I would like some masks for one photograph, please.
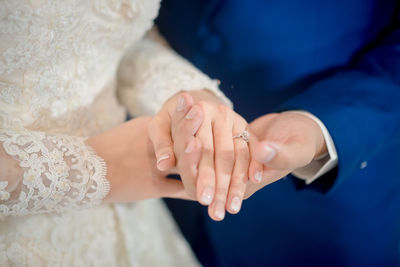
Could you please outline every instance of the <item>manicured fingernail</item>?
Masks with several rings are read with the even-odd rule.
[[[178,100],[178,101],[177,105],[176,110],[179,112],[184,110],[186,106],[185,100],[183,96],[180,96]]]
[[[192,108],[186,116],[185,118],[188,119],[192,119],[196,117],[198,113],[198,111],[195,107],[193,108]]]
[[[208,186],[206,187],[205,187],[202,193],[201,198],[201,203],[204,205],[210,205],[212,201],[214,192],[213,188],[212,188]]]
[[[162,154],[162,156],[161,154],[157,160],[157,165],[161,163],[162,161],[170,158],[170,155],[166,154]]]
[[[214,216],[218,219],[221,220],[223,220],[225,216],[225,205],[221,202],[217,202],[215,206]]]
[[[263,173],[260,171],[256,171],[255,176],[254,177],[256,182],[259,183],[261,182]]]
[[[238,197],[236,196],[232,198],[230,206],[231,211],[236,212],[236,213],[239,212],[239,211],[241,207],[241,199]]]
[[[194,137],[189,143],[186,148],[185,150],[185,154],[186,153],[188,154],[192,152],[196,145],[196,140]]]
[[[269,162],[274,158],[276,154],[276,149],[269,145],[264,145],[263,148],[263,163],[265,163]]]

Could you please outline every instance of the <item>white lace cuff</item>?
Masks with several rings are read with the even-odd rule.
[[[85,143],[85,138],[62,135],[47,135],[41,132],[27,132],[0,131],[0,142],[3,146],[0,150],[0,161],[5,167],[5,171],[0,174],[0,213],[8,215],[23,215],[33,213],[49,212],[91,207],[100,204],[111,189],[106,178],[106,166],[104,161],[89,147]]]

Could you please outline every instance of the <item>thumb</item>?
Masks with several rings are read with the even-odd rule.
[[[272,169],[279,170],[293,170],[306,165],[311,162],[314,152],[312,148],[306,144],[302,143],[283,143],[268,141],[264,140],[255,145],[251,155],[258,161],[262,163],[266,166]]]
[[[171,131],[170,126],[171,124],[169,115],[165,112],[157,115],[149,124],[148,129],[148,134],[154,149],[157,161],[157,168],[161,171],[167,171],[171,169],[175,166],[175,157],[173,148],[173,144],[171,136]]]
[[[193,104],[193,99],[189,94],[185,93],[181,93],[165,104],[166,105],[153,119],[149,124],[148,131],[149,136],[154,148],[157,160],[157,168],[161,171],[167,171],[176,166],[176,161],[174,153],[172,136],[171,135],[172,131],[171,126],[172,121],[171,118],[172,114],[177,114],[174,118],[179,115],[181,117],[185,115],[188,109],[190,109]]]

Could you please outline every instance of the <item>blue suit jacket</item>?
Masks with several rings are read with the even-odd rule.
[[[286,0],[278,1],[256,0],[214,0],[163,0],[158,23],[161,31],[176,50],[212,77],[222,80],[221,88],[234,102],[235,110],[249,120],[270,112],[286,109],[308,110],[322,120],[333,138],[339,157],[338,168],[309,186],[290,176],[261,190],[245,203],[240,215],[228,216],[221,224],[210,221],[204,209],[191,221],[197,224],[188,228],[189,212],[179,216],[180,203],[173,211],[202,261],[208,265],[231,266],[265,265],[269,266],[312,265],[369,266],[400,265],[400,50],[400,30],[399,3],[394,0]],[[202,231],[200,237],[194,238],[194,231]]]

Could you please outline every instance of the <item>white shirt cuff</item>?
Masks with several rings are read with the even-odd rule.
[[[310,113],[305,111],[293,111],[304,115],[314,120],[320,127],[324,137],[328,152],[320,157],[316,158],[306,166],[295,170],[291,174],[300,179],[305,180],[306,184],[310,184],[311,183],[331,170],[337,166],[338,161],[338,157],[336,149],[333,140],[325,126],[317,117]]]

